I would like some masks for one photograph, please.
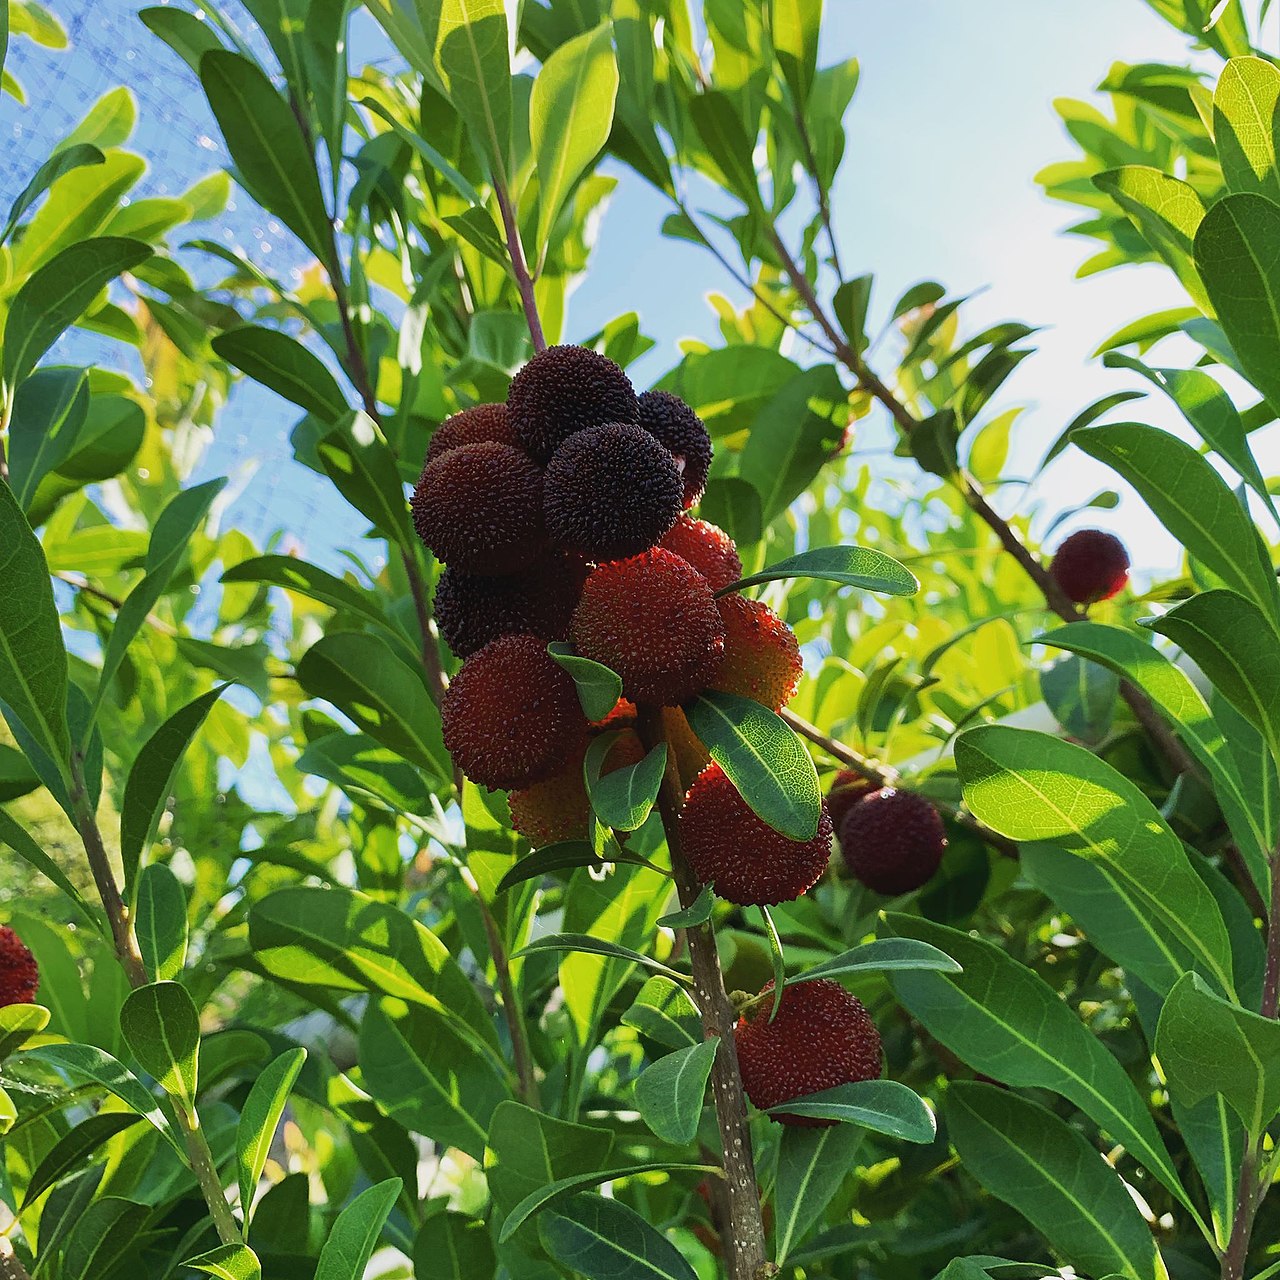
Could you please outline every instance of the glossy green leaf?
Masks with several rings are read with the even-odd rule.
[[[329,733],[310,744],[296,762],[299,770],[325,779],[340,787],[355,799],[371,798],[395,811],[418,816],[428,816],[434,813],[433,792],[418,770],[399,754],[363,734]]]
[[[1195,974],[1187,974],[1164,999],[1154,1046],[1171,1093],[1190,1107],[1213,1094],[1222,1094],[1245,1123],[1247,1131],[1255,1140],[1280,1109],[1280,1023],[1233,1004],[1212,993]]]
[[[718,691],[704,692],[685,708],[690,725],[759,819],[788,838],[800,841],[813,839],[818,827],[822,804],[814,762],[800,740],[778,715],[751,699]]]
[[[129,1251],[153,1211],[150,1206],[113,1196],[105,1196],[91,1203],[71,1226],[59,1274],[61,1280],[96,1280],[111,1273]]]
[[[10,1095],[4,1088],[0,1086],[0,1136],[9,1133],[18,1117],[17,1108]]]
[[[613,121],[619,78],[613,47],[611,22],[604,23],[560,45],[545,61],[533,85],[529,108],[529,126],[539,182],[537,245],[546,246],[555,220],[574,184],[608,140]]]
[[[869,1080],[844,1084],[787,1101],[769,1109],[772,1115],[788,1114],[846,1122],[913,1143],[931,1143],[936,1135],[936,1121],[918,1094],[896,1080]]]
[[[407,129],[386,110],[385,106],[372,97],[362,97],[359,103],[379,116],[404,141],[416,150],[429,165],[450,183],[454,188],[470,205],[480,207],[484,205],[484,201],[474,187],[441,153],[418,135]],[[390,0],[375,0],[376,3],[388,3]]]
[[[79,167],[104,164],[105,157],[99,148],[89,143],[76,143],[69,146],[62,146],[42,164],[14,201],[5,224],[0,233],[0,242],[6,242],[24,215],[63,174]]]
[[[966,933],[914,917],[890,913],[884,924],[897,935],[929,942],[955,956],[964,971],[952,973],[895,973],[890,980],[899,1001],[933,1036],[975,1070],[1013,1087],[1049,1089],[1077,1106],[1166,1186],[1189,1211],[1195,1212],[1147,1106],[1121,1064],[1042,977],[993,944]]]
[[[813,549],[788,558],[718,591],[716,595],[723,595],[765,582],[798,578],[818,579],[897,596],[911,596],[919,591],[919,582],[906,568],[890,557],[874,549],[854,546],[838,546]]]
[[[187,1260],[183,1265],[212,1276],[219,1280],[261,1280],[261,1266],[254,1252],[246,1245],[233,1243],[220,1246]]]
[[[263,1171],[278,1124],[294,1084],[307,1056],[306,1048],[299,1047],[278,1055],[255,1079],[240,1113],[236,1142],[238,1183],[242,1216],[248,1224],[255,1189]]]
[[[200,69],[200,60],[206,52],[223,48],[210,22],[202,21],[191,12],[172,6],[157,6],[139,9],[138,16],[145,26],[181,58],[198,76]]]
[[[264,555],[239,562],[224,572],[221,579],[223,583],[253,582],[280,587],[327,605],[336,610],[350,612],[385,629],[389,624],[375,597],[361,588],[307,562],[288,555]]]
[[[140,1122],[142,1118],[130,1112],[103,1112],[83,1119],[59,1138],[43,1157],[30,1178],[22,1202],[23,1211],[32,1204],[47,1190],[84,1165],[93,1154],[112,1137]]]
[[[88,418],[90,395],[85,369],[53,366],[37,370],[20,385],[15,396],[8,440],[9,482],[20,505],[28,513],[41,481],[64,461],[73,449]]]
[[[494,1274],[497,1265],[493,1246],[484,1221],[456,1212],[436,1213],[424,1222],[415,1239],[413,1254],[416,1275],[437,1277],[441,1280],[469,1280]]]
[[[613,710],[622,694],[622,679],[607,666],[576,654],[567,642],[553,642],[548,645],[548,654],[573,677],[584,714],[592,721],[603,719]]]
[[[593,811],[604,826],[620,831],[635,831],[645,822],[653,808],[665,773],[667,760],[667,744],[663,742],[654,747],[638,764],[621,767],[601,777],[599,771],[614,742],[610,735],[601,734],[589,746],[584,766],[586,783]]]
[[[539,936],[517,952],[515,956],[524,956],[547,952],[575,952],[621,959],[653,969],[674,980],[687,984],[691,983],[689,976],[674,970],[651,957],[615,943],[583,934],[564,933]]]
[[[782,1127],[774,1193],[774,1232],[776,1261],[782,1265],[798,1246],[855,1167],[855,1161],[866,1131],[856,1125],[838,1124],[815,1128],[788,1125]]]
[[[161,725],[140,749],[130,769],[122,803],[120,847],[127,895],[131,895],[141,861],[154,838],[155,831],[169,801],[175,778],[188,748],[227,686],[219,685],[180,709]]]
[[[326,266],[332,265],[333,234],[320,185],[315,161],[292,110],[259,66],[237,53],[219,49],[204,52],[199,61],[199,78],[242,184],[259,204],[280,218]]]
[[[353,1199],[339,1214],[321,1251],[315,1274],[315,1280],[362,1280],[385,1223],[404,1185],[399,1178],[392,1178],[368,1188]]]
[[[503,893],[516,885],[531,879],[539,878],[556,871],[580,867],[606,868],[612,861],[636,865],[650,865],[647,859],[619,847],[611,848],[604,857],[599,856],[587,841],[569,840],[548,845],[518,859],[498,883],[494,893]]]
[[[697,1131],[707,1084],[720,1042],[712,1038],[674,1052],[659,1059],[642,1072],[634,1084],[636,1104],[644,1121],[659,1138],[682,1145],[692,1141]]]
[[[132,991],[120,1011],[121,1031],[133,1055],[146,1071],[155,1077],[165,1091],[182,1098],[189,1108],[193,1106],[197,1088],[200,1033],[198,1012],[187,990],[176,982],[162,981]]]
[[[346,398],[328,367],[300,342],[280,330],[256,325],[242,325],[223,332],[212,339],[211,344],[216,353],[240,371],[325,422],[335,422],[350,411]]]
[[[654,977],[647,980],[632,1004],[622,1015],[622,1022],[661,1044],[675,1050],[699,1043],[703,1035],[702,1021],[698,1011],[683,986],[663,977]]]
[[[143,869],[138,879],[134,912],[134,930],[145,969],[154,982],[178,979],[184,969],[188,945],[187,903],[184,889],[168,865],[154,862]]]
[[[380,637],[369,633],[342,632],[325,635],[304,654],[297,667],[298,681],[309,696],[325,699],[349,716],[361,730],[440,780],[450,778],[451,772],[443,741],[439,713],[429,693],[421,671],[410,666]]]
[[[754,545],[762,539],[764,528],[762,499],[755,487],[738,476],[710,478],[699,508],[700,517],[724,529],[740,548]]]
[[[512,125],[512,95],[507,14],[503,0],[417,0],[424,27],[429,37],[434,27],[434,60],[451,103],[465,121],[488,158],[495,178],[505,187],[509,178]]]
[[[1254,192],[1275,201],[1280,201],[1280,174],[1277,170],[1275,118],[1280,97],[1280,71],[1263,57],[1232,57],[1223,67],[1213,98],[1213,139],[1228,191]]]
[[[809,968],[788,979],[788,985],[825,978],[832,978],[854,973],[916,971],[928,971],[943,974],[957,974],[963,966],[951,955],[941,949],[944,943],[927,941],[914,936],[881,938],[855,947]]]
[[[26,377],[57,338],[88,309],[108,283],[153,255],[152,248],[140,241],[123,237],[100,237],[87,239],[66,247],[28,277],[11,301],[4,332],[2,377],[9,396]]]
[[[947,1089],[946,1114],[950,1137],[966,1168],[991,1194],[1015,1207],[1049,1242],[1056,1252],[1085,1274],[1143,1280],[1160,1280],[1165,1274],[1150,1231],[1121,1180],[1082,1136],[1044,1107],[989,1085],[955,1082]]]
[[[715,896],[710,886],[704,886],[699,892],[693,903],[688,907],[660,917],[657,923],[661,927],[670,929],[691,928],[704,923],[710,919],[713,913],[715,904]]]
[[[761,203],[753,160],[753,141],[748,137],[737,108],[729,94],[721,90],[710,90],[691,97],[688,104],[689,116],[707,151],[721,172],[730,191],[751,209],[760,209]]]
[[[0,847],[8,848],[63,892],[77,908],[85,919],[96,926],[100,917],[87,904],[63,871],[28,832],[16,822],[7,811],[0,809]]]
[[[539,1223],[541,1240],[548,1253],[560,1263],[590,1280],[696,1280],[697,1273],[670,1241],[639,1214],[619,1202],[592,1195],[575,1196],[542,1215]]]
[[[1131,483],[1168,531],[1226,584],[1271,614],[1280,598],[1270,560],[1248,514],[1212,465],[1190,445],[1163,430],[1134,423],[1089,428],[1075,434],[1074,442],[1088,454],[1111,467]]]
[[[1080,741],[1097,744],[1109,733],[1119,692],[1119,680],[1112,670],[1072,654],[1040,670],[1039,679],[1041,694],[1045,703],[1068,735]]]
[[[362,410],[339,416],[334,427],[317,442],[316,449],[321,465],[343,497],[371,521],[382,535],[402,547],[412,547],[416,541],[395,456],[376,423]]]
[[[0,1007],[0,1063],[43,1030],[50,1022],[50,1010],[35,1004],[16,1003]]]
[[[796,111],[803,112],[815,78],[822,16],[822,0],[772,0],[770,26],[775,55],[792,95]]]
[[[1049,841],[1104,871],[1120,896],[1146,921],[1153,944],[1169,968],[1140,975],[1158,990],[1168,990],[1168,976],[1195,964],[1229,994],[1233,989],[1231,949],[1218,905],[1190,864],[1181,843],[1138,787],[1086,749],[1042,733],[1000,726],[985,726],[967,731],[957,740],[955,756],[967,804],[973,813],[1003,835],[1018,842]],[[1105,951],[1108,939],[1094,939]]]

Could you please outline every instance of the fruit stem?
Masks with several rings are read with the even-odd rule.
[[[729,1231],[724,1243],[729,1280],[753,1280],[776,1273],[767,1258],[764,1227],[744,1094],[733,1035],[737,1016],[725,988],[720,968],[713,925],[710,921],[684,930],[705,1037],[720,1040],[711,1076],[712,1094],[719,1128],[729,1212]],[[674,755],[668,744],[667,763],[656,802],[665,832],[681,907],[686,910],[696,902],[702,887],[683,855],[678,827],[683,796]],[[666,741],[660,706],[642,705],[638,708],[637,729],[646,752]]]
[[[508,194],[501,182],[495,179],[494,190],[503,221],[512,271],[519,293],[535,354],[546,350],[547,346],[538,310],[533,279],[528,268],[513,207]]]

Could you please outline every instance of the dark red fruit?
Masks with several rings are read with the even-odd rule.
[[[838,832],[842,856],[848,871],[863,884],[879,893],[892,896],[910,892],[923,886],[938,871],[947,843],[944,827],[937,809],[920,795],[886,787],[865,797],[848,811]]]
[[[718,896],[739,905],[769,905],[796,899],[814,885],[825,870],[831,853],[832,825],[824,805],[815,837],[807,841],[793,841],[771,828],[753,812],[718,764],[709,765],[695,780],[687,794],[680,821],[680,835],[684,853],[700,882],[711,884]]]
[[[481,786],[510,789],[524,787],[552,776],[581,749],[588,729],[572,678],[547,652],[544,638],[520,635],[498,638],[467,659],[447,689],[441,706],[444,744],[466,776]]]
[[[465,409],[445,420],[432,436],[428,448],[426,462],[430,463],[443,453],[466,444],[493,442],[516,445],[516,438],[510,427],[505,404],[482,404]]]
[[[443,563],[476,574],[510,574],[530,567],[546,547],[542,511],[542,477],[539,468],[520,449],[494,441],[456,446],[426,465],[412,499],[413,524],[422,541]]]
[[[713,688],[753,699],[779,712],[796,693],[803,668],[798,642],[790,627],[762,602],[732,594],[716,601],[725,627],[725,648],[723,660],[712,683]]]
[[[572,345],[553,346],[534,356],[512,379],[506,401],[511,425],[518,441],[536,460],[546,463],[562,442],[579,430],[609,423],[639,423],[639,404],[630,380],[617,364],[595,351]]]
[[[554,554],[518,574],[495,576],[471,574],[452,566],[446,568],[436,587],[433,610],[441,634],[455,655],[465,658],[501,635],[530,634],[549,640],[564,640],[587,573],[583,562]]]
[[[684,401],[669,392],[654,390],[643,393],[639,398],[640,424],[653,434],[672,454],[681,470],[684,494],[683,505],[686,509],[696,504],[704,492],[712,457],[712,445],[708,431],[702,421]]]
[[[659,545],[685,559],[706,578],[714,590],[730,586],[742,577],[742,564],[732,539],[722,530],[713,524],[682,514],[669,531],[663,536]]]
[[[632,558],[601,565],[589,575],[571,625],[571,639],[580,654],[607,665],[622,678],[624,696],[632,701],[675,706],[708,686],[723,655],[724,629],[710,585],[685,560],[657,547]]]
[[[835,830],[839,832],[845,817],[858,802],[879,789],[878,784],[849,769],[837,772],[827,793],[827,805]]]
[[[39,983],[38,967],[32,952],[21,940],[11,927],[3,926],[0,930],[0,1007],[16,1004],[34,1004]]]
[[[1099,529],[1085,529],[1072,534],[1059,546],[1050,567],[1053,577],[1071,600],[1078,604],[1090,604],[1111,598],[1120,592],[1128,582],[1130,562],[1128,554],[1122,542],[1112,534]]]
[[[765,999],[736,1024],[735,1041],[744,1088],[753,1105],[764,1111],[785,1102],[849,1083],[878,1079],[882,1073],[881,1039],[876,1026],[862,1003],[835,981],[822,979],[784,987],[776,1019],[769,1021],[774,999]],[[784,1124],[825,1128],[835,1121],[783,1113],[770,1117]],[[772,981],[761,992],[772,992]]]
[[[649,434],[634,424],[613,423],[584,429],[567,438],[554,453],[545,471],[543,499],[545,523],[551,538],[558,545],[596,561],[615,560],[638,554],[654,546],[676,521],[681,509],[681,481],[671,455]]]

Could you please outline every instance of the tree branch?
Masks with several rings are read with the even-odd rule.
[[[507,193],[501,183],[495,180],[494,189],[502,217],[513,275],[518,289],[531,339],[535,352],[543,352],[547,346],[538,310],[533,280],[528,268],[514,211]]]

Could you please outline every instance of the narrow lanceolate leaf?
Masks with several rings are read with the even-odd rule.
[[[940,949],[946,942],[934,944],[912,937],[887,937],[860,945],[809,968],[789,979],[788,985],[824,978],[831,978],[854,973],[910,971],[932,971],[945,974],[961,973],[962,966],[954,957]]]
[[[223,47],[210,22],[200,20],[194,14],[173,6],[156,6],[140,9],[138,15],[143,24],[175,53],[198,75],[200,70],[200,58],[209,50]]]
[[[23,511],[29,512],[41,481],[71,453],[88,418],[90,399],[87,371],[81,368],[52,366],[36,370],[17,390],[10,422],[8,448],[9,482]]]
[[[1280,1024],[1215,996],[1195,974],[1187,974],[1165,999],[1156,1034],[1156,1051],[1172,1095],[1190,1107],[1212,1094],[1222,1094],[1239,1115],[1252,1139],[1256,1140],[1280,1109]]]
[[[6,241],[23,216],[60,176],[76,168],[104,163],[105,158],[100,148],[88,143],[79,143],[59,149],[43,163],[14,201],[5,224],[0,233],[0,244]]]
[[[560,45],[545,62],[534,83],[529,104],[529,124],[539,180],[538,245],[541,257],[557,216],[572,186],[609,138],[619,81],[612,39],[612,23],[606,22]]]
[[[971,1068],[1011,1086],[1052,1090],[1076,1105],[1155,1176],[1194,1214],[1194,1206],[1182,1184],[1142,1097],[1116,1058],[1042,978],[993,944],[960,931],[907,915],[889,914],[884,923],[895,933],[931,942],[956,956],[964,971],[951,973],[895,973],[890,981],[901,1004],[937,1039]]]
[[[819,1128],[784,1126],[780,1141],[774,1199],[775,1223],[775,1259],[783,1264],[827,1206],[853,1168],[858,1149],[865,1137],[865,1130],[855,1125],[838,1124]]]
[[[175,777],[188,747],[227,686],[221,684],[183,707],[161,725],[142,746],[129,772],[121,812],[121,853],[127,895],[131,894],[141,860],[152,840],[158,823],[167,805]]]
[[[693,903],[688,907],[660,917],[657,922],[659,926],[670,929],[691,928],[704,923],[711,918],[715,903],[715,896],[710,886],[703,886]]]
[[[697,1272],[668,1239],[635,1211],[616,1201],[593,1195],[581,1195],[545,1212],[539,1220],[540,1239],[549,1254],[564,1266],[590,1280],[696,1280]]]
[[[144,868],[138,880],[134,913],[134,931],[144,966],[153,981],[177,980],[184,968],[188,945],[187,904],[184,888],[169,867],[162,863],[153,863]]]
[[[438,18],[433,59],[454,107],[466,122],[489,161],[495,178],[504,188],[508,184],[511,144],[512,96],[507,15],[504,0],[425,0],[424,8]]]
[[[600,769],[614,743],[613,735],[604,734],[597,737],[588,750],[584,768],[592,808],[600,822],[605,826],[620,831],[634,831],[643,824],[651,812],[663,779],[667,758],[666,742],[657,744],[640,762],[600,776]]]
[[[30,1178],[22,1202],[23,1209],[32,1204],[47,1190],[78,1169],[110,1138],[141,1121],[141,1117],[129,1112],[104,1112],[86,1118],[62,1136],[45,1155]]]
[[[152,256],[153,249],[142,241],[121,237],[99,237],[80,241],[62,250],[28,277],[12,300],[4,331],[3,382],[9,396],[27,376],[56,339],[88,309],[106,285],[117,277]]]
[[[366,413],[358,411],[340,415],[334,422],[333,429],[317,443],[316,450],[321,464],[343,497],[372,522],[382,536],[403,547],[413,546],[414,535],[395,457],[377,425]]]
[[[663,977],[652,977],[644,984],[632,1005],[622,1015],[622,1022],[668,1048],[679,1049],[698,1043],[702,1039],[703,1030],[699,1012],[682,986]]]
[[[545,952],[577,952],[625,960],[657,971],[672,979],[687,984],[692,981],[689,977],[672,969],[653,958],[623,946],[587,935],[566,933],[539,937],[514,954],[519,957]]]
[[[622,693],[622,679],[606,665],[578,655],[567,642],[553,642],[548,645],[549,655],[573,677],[584,714],[593,721],[602,719],[614,709]]]
[[[813,549],[788,558],[740,580],[716,593],[722,595],[765,582],[795,578],[817,579],[896,596],[913,596],[919,589],[919,582],[911,572],[891,557],[874,549],[854,546],[833,546]]]
[[[315,1280],[362,1280],[384,1224],[404,1185],[400,1178],[392,1178],[368,1188],[347,1205],[338,1216],[321,1252],[315,1274]]]
[[[719,1039],[711,1038],[658,1059],[637,1078],[634,1085],[636,1104],[645,1122],[660,1139],[683,1145],[692,1141],[697,1131],[707,1083],[719,1045]]]
[[[1248,514],[1216,470],[1195,448],[1165,431],[1133,422],[1085,429],[1073,435],[1073,441],[1088,454],[1111,467],[1131,483],[1164,526],[1190,552],[1226,584],[1270,615],[1275,613],[1280,596],[1268,554]]]
[[[956,1082],[947,1089],[946,1112],[950,1136],[967,1170],[993,1195],[1015,1207],[1047,1239],[1056,1252],[1085,1274],[1141,1280],[1160,1280],[1165,1274],[1149,1229],[1119,1177],[1079,1133],[1043,1107],[989,1085]]]
[[[298,341],[280,330],[252,325],[244,325],[226,331],[213,338],[211,344],[215,352],[242,372],[325,422],[334,422],[349,411],[347,401],[332,373],[320,359]]]
[[[59,1273],[60,1280],[97,1280],[103,1276],[110,1275],[129,1250],[152,1212],[150,1206],[114,1196],[104,1196],[89,1205],[82,1214],[71,1223]]]
[[[965,732],[956,742],[956,762],[968,806],[973,813],[1002,834],[1018,842],[1049,842],[1101,869],[1118,894],[1146,924],[1152,945],[1163,963],[1144,967],[1138,975],[1163,994],[1187,968],[1198,967],[1228,995],[1234,991],[1230,946],[1220,910],[1207,887],[1192,868],[1180,841],[1144,794],[1135,785],[1089,751],[1046,734],[1000,726],[985,726]],[[1107,938],[1094,937],[1095,944],[1106,951]]]
[[[1263,195],[1244,193],[1225,196],[1214,204],[1200,225],[1195,242],[1196,261],[1221,326],[1246,375],[1275,409],[1280,409],[1280,365],[1276,358],[1280,348],[1280,207]]]
[[[125,1001],[120,1013],[121,1030],[130,1050],[145,1071],[154,1076],[165,1091],[181,1098],[189,1106],[194,1105],[198,1077],[199,1017],[194,1002],[186,989],[176,982],[164,981],[136,989]]]
[[[42,1006],[31,1004],[13,1004],[0,1008],[0,1064],[12,1053],[17,1051],[34,1036],[43,1031],[50,1021],[50,1011]]]
[[[845,1084],[787,1101],[769,1109],[772,1115],[786,1114],[846,1122],[913,1143],[930,1143],[936,1135],[936,1121],[920,1097],[907,1086],[893,1080],[871,1080]]]
[[[815,79],[822,11],[822,0],[771,0],[771,28],[774,47],[780,68],[791,91],[796,112],[803,112]]]
[[[62,870],[27,831],[16,822],[7,811],[0,809],[0,848],[6,847],[14,852],[64,893],[88,922],[97,925],[100,919],[83,899]]]
[[[402,813],[423,816],[434,814],[433,792],[419,771],[398,753],[361,734],[329,733],[310,744],[298,759],[297,766],[301,771],[323,778],[341,787],[354,798],[372,797],[382,804]]]
[[[326,266],[332,266],[332,230],[320,185],[315,161],[291,109],[259,67],[237,53],[214,49],[201,56],[199,70],[201,82],[240,179],[254,199],[281,219]]]
[[[248,1222],[255,1188],[264,1168],[274,1134],[290,1093],[307,1055],[306,1049],[300,1047],[285,1052],[271,1062],[254,1082],[240,1115],[237,1133],[237,1165],[241,1210],[244,1220]]]
[[[261,1280],[261,1266],[254,1252],[246,1245],[233,1243],[219,1246],[212,1250],[187,1260],[183,1265],[222,1280]]]
[[[1228,190],[1232,192],[1254,192],[1273,201],[1280,201],[1280,174],[1277,170],[1276,142],[1273,120],[1280,97],[1280,71],[1270,62],[1260,57],[1232,57],[1224,66],[1213,96],[1213,138]]]
[[[0,597],[0,708],[7,718],[14,716],[52,760],[64,781],[69,780],[70,739],[67,723],[67,660],[44,552],[7,484],[0,484]]]
[[[647,859],[615,845],[609,849],[606,856],[601,857],[588,842],[570,840],[545,846],[517,860],[501,879],[495,889],[495,894],[503,893],[517,884],[549,874],[555,871],[581,867],[606,868],[612,862],[651,866]]]
[[[699,696],[685,708],[690,725],[758,818],[791,840],[803,841],[813,839],[820,820],[822,803],[814,763],[801,741],[780,717],[754,700],[723,692],[709,691]]]

